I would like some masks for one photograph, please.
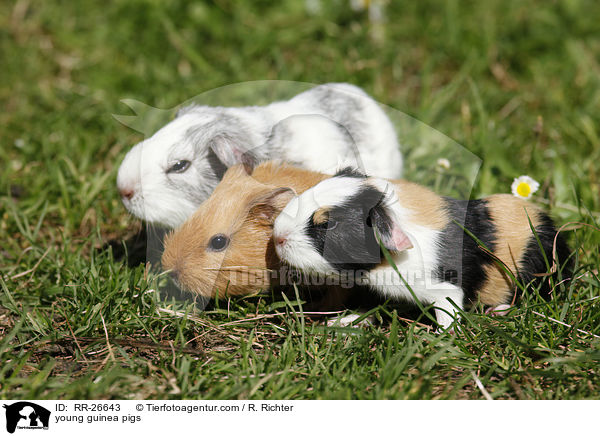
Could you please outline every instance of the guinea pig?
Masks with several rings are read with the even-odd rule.
[[[510,195],[500,194],[477,200],[464,201],[441,197],[424,187],[405,181],[389,181],[377,178],[368,178],[351,169],[346,169],[292,199],[275,220],[273,231],[275,250],[280,259],[290,265],[311,273],[351,277],[356,284],[368,286],[387,298],[414,301],[413,294],[422,303],[434,305],[437,322],[443,330],[448,328],[457,317],[457,310],[477,301],[490,307],[510,303],[515,295],[515,285],[511,276],[502,268],[501,264],[523,283],[537,286],[541,280],[540,294],[548,298],[551,292],[547,278],[539,277],[548,271],[546,261],[567,262],[570,251],[549,217],[535,205]],[[381,245],[388,249],[396,269],[383,256]],[[569,275],[568,266],[561,271],[563,279]],[[557,259],[552,255],[555,241]],[[539,239],[532,233],[529,220]]]
[[[299,94],[287,101],[275,102],[266,106],[240,107],[218,107],[191,105],[179,111],[176,118],[147,139],[134,146],[125,157],[118,171],[117,186],[124,205],[134,215],[149,222],[171,228],[181,225],[212,192],[228,167],[240,163],[256,163],[273,159],[280,160],[312,170],[332,174],[339,168],[347,165],[360,166],[369,174],[384,177],[399,177],[402,169],[402,158],[394,128],[388,117],[375,101],[359,88],[348,84],[324,84]]]
[[[242,295],[252,294],[270,287],[274,277],[272,271],[278,270],[279,262],[272,244],[272,226],[275,218],[291,198],[330,176],[275,162],[266,162],[256,167],[250,176],[248,167],[240,164],[229,168],[213,193],[181,227],[166,236],[161,263],[184,290],[206,297]]]

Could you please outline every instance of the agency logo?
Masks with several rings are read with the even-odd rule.
[[[16,429],[26,429],[30,430],[35,429],[48,429],[51,412],[43,407],[31,402],[23,401],[3,406],[6,410],[6,428],[9,433],[14,433]]]

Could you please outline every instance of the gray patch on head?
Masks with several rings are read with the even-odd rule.
[[[240,132],[241,129],[231,128],[237,124],[238,128],[241,123],[239,119],[230,115],[223,113],[215,108],[214,113],[215,119],[209,122],[194,126],[187,129],[184,135],[184,140],[190,142],[196,151],[199,144],[207,148],[210,144],[210,139],[214,138],[217,134],[223,134],[238,140],[242,138],[243,132]]]
[[[193,153],[193,164],[198,172],[198,177],[195,184],[167,179],[168,185],[179,192],[189,200],[198,205],[207,199],[214,190],[226,171],[228,167],[217,155],[212,146],[214,140],[224,140],[230,142],[241,151],[241,161],[256,162],[259,158],[253,151],[257,149],[251,145],[252,137],[249,131],[238,117],[227,113],[221,108],[210,108],[211,114],[215,116],[214,120],[188,128],[184,134],[184,141],[192,145]],[[199,108],[199,106],[182,108],[187,113]],[[235,160],[239,160],[236,155]]]
[[[196,169],[198,176],[193,183],[180,178],[172,178],[167,175],[167,182],[168,186],[193,203],[198,205],[207,199],[215,188],[219,180],[218,173],[223,173],[221,166],[218,165],[218,160],[214,154],[211,160],[211,156],[208,137],[216,131],[219,119],[188,128],[185,132],[183,141],[192,145],[192,164]],[[192,105],[181,109],[176,116],[180,116],[184,114],[200,108],[200,106]]]

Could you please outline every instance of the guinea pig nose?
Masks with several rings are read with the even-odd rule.
[[[276,237],[275,238],[275,242],[277,246],[283,246],[287,241],[287,236],[278,236]]]
[[[125,188],[124,189],[120,189],[119,192],[120,196],[124,199],[130,200],[133,196],[134,195],[134,191],[133,189]]]

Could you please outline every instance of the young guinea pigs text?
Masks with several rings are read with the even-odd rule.
[[[272,242],[272,228],[275,218],[291,198],[330,176],[325,175],[283,164],[268,162],[256,167],[250,176],[246,166],[240,164],[229,168],[213,193],[183,225],[166,237],[162,265],[185,290],[207,297],[251,294],[269,288],[273,277],[271,273],[278,269],[279,263]]]
[[[271,159],[278,159],[312,170],[332,174],[342,165],[360,166],[369,174],[381,177],[401,177],[402,159],[393,125],[378,104],[359,88],[348,84],[324,84],[299,94],[287,101],[276,102],[266,106],[240,107],[216,107],[192,105],[180,110],[175,119],[147,139],[133,147],[124,158],[118,172],[117,185],[124,205],[131,213],[144,220],[170,228],[180,226],[212,192],[228,167],[243,162],[254,164]]]
[[[399,276],[398,271],[421,302],[434,305],[438,324],[446,329],[456,317],[457,309],[477,300],[488,306],[510,303],[515,295],[515,283],[498,263],[499,259],[523,284],[541,285],[540,292],[546,298],[551,292],[548,278],[538,276],[548,271],[545,259],[552,265],[554,242],[559,265],[567,261],[569,253],[568,247],[548,216],[535,205],[509,195],[493,195],[480,200],[464,201],[441,197],[414,183],[369,178],[350,169],[342,171],[291,200],[275,221],[273,232],[274,245],[281,260],[312,274],[352,276],[355,283],[368,286],[389,298],[413,300],[410,290]],[[380,243],[389,250],[398,272],[383,258]],[[554,274],[554,284],[557,277],[567,278],[568,267]],[[464,229],[472,233],[489,251],[484,250]],[[529,219],[536,232],[539,243],[531,230]]]

